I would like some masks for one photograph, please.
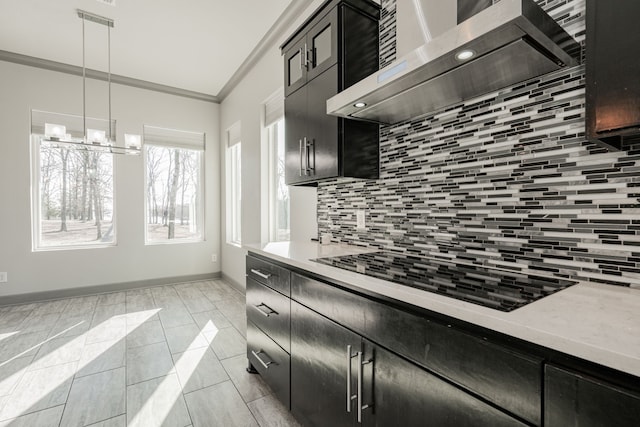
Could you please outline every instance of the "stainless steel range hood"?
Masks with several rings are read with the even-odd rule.
[[[332,115],[391,124],[417,117],[474,97],[501,89],[522,81],[545,74],[563,67],[577,64],[575,56],[579,55],[580,47],[571,36],[567,33],[532,0],[501,0],[451,28],[398,58],[393,63],[327,100],[327,112]],[[398,7],[418,4],[419,0],[398,0]],[[474,56],[467,59],[458,59],[462,52],[468,52]],[[402,31],[402,23],[398,22],[398,42]],[[428,35],[422,19],[422,33]],[[435,11],[423,10],[425,15]]]

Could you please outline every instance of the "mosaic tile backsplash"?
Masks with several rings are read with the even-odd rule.
[[[425,117],[380,128],[381,171],[379,180],[338,179],[320,183],[318,187],[318,234],[331,233],[333,240],[432,257],[451,258],[474,264],[504,268],[532,274],[541,273],[578,278],[600,283],[640,287],[640,150],[635,146],[624,152],[610,151],[584,139],[584,65],[579,65],[456,105]],[[579,42],[584,44],[585,0],[539,0],[539,4]],[[380,66],[386,65],[395,58],[395,0],[382,0]],[[356,210],[365,210],[366,230],[356,230]]]

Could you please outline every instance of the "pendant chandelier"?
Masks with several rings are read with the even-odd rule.
[[[140,154],[142,146],[142,139],[140,135],[124,134],[124,144],[117,144],[116,137],[116,124],[111,115],[111,30],[114,26],[114,20],[78,9],[77,14],[82,20],[82,127],[81,136],[73,132],[67,133],[67,125],[52,123],[45,123],[44,132],[47,140],[72,149],[107,152],[115,154],[121,154],[136,155]],[[108,120],[88,118],[86,114],[86,82],[87,76],[85,38],[85,25],[87,21],[107,27],[107,72],[108,98]]]

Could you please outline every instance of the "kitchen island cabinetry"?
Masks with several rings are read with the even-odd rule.
[[[370,315],[380,311],[378,303],[292,272],[291,279],[292,300],[291,323],[291,412],[305,425],[316,426],[325,425],[346,426],[358,423],[369,426],[392,426],[400,418],[403,426],[423,426],[427,419],[436,426],[525,426],[522,422],[423,368],[365,338],[368,328],[381,328],[380,321],[372,322]],[[397,351],[396,344],[404,339],[397,337],[399,329],[394,329],[396,337],[379,343]],[[341,324],[330,318],[333,313]],[[349,329],[363,330],[362,335]],[[534,382],[540,374],[534,372]],[[511,393],[515,394],[519,391],[517,386]],[[330,316],[326,317],[314,310]],[[420,322],[413,326],[420,327]]]
[[[248,271],[247,312],[249,316],[248,360],[263,376],[303,425],[368,426],[404,425],[473,426],[635,426],[640,418],[640,380],[636,376],[516,337],[415,305],[411,300],[392,298],[367,285],[361,275],[341,273],[332,278],[334,267],[298,266],[253,251],[247,258]],[[269,327],[261,326],[257,316],[266,317],[255,308],[264,301],[269,308],[262,307],[265,313],[289,311],[290,339],[288,348],[282,334],[267,332]],[[273,302],[266,292],[256,299],[251,269],[263,275],[261,285],[280,287]],[[507,314],[482,309],[493,318],[503,316],[514,322],[518,317],[519,309]],[[527,306],[531,314],[538,303],[544,309],[544,300]],[[269,368],[260,367],[253,350]],[[323,247],[321,253],[333,253],[335,249]],[[549,297],[558,299],[563,291]],[[400,286],[389,283],[388,290]]]
[[[378,69],[378,28],[379,6],[368,0],[328,0],[282,45],[285,73],[285,180],[287,185],[314,185],[321,180],[342,176],[361,178],[378,178],[379,169],[379,129],[377,124],[343,119],[326,115],[326,100]]]

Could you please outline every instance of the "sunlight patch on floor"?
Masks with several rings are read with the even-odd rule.
[[[0,367],[1,367],[18,358],[22,357],[35,349],[39,348],[46,343],[61,336],[70,331],[74,328],[84,323],[86,323],[82,321],[60,332],[29,348],[17,354],[11,358],[1,363],[0,362]]]
[[[151,410],[155,410],[157,420],[161,420],[160,425],[164,423],[178,399],[182,397],[182,389],[173,387],[172,377],[166,376],[142,407],[131,420],[128,424],[134,426],[145,425],[144,414]],[[187,375],[181,379],[183,388],[189,381],[206,352],[210,350],[208,346],[190,350],[190,352],[194,352],[199,351],[198,363],[193,363],[192,359],[187,365],[184,360],[184,355],[175,362],[176,372],[183,372]],[[217,330],[210,320],[209,320],[203,329],[201,329],[187,348],[191,347],[199,335],[203,332],[205,328],[215,329],[217,334]],[[163,401],[169,400],[169,402],[161,408],[157,408],[154,404],[162,396]]]
[[[0,334],[0,341],[4,340],[5,339],[10,337],[19,333],[19,331],[13,331],[15,332],[1,333]]]
[[[108,351],[114,345],[111,345],[98,352],[89,359],[81,366],[78,365],[71,374],[66,374],[47,382],[37,389],[30,392],[29,407],[25,407],[21,410],[11,413],[11,419],[16,417],[32,412],[32,407],[36,407],[40,401],[45,399],[59,387],[74,377],[79,370]],[[93,330],[103,327],[117,317],[127,316],[125,315],[112,316],[112,317],[97,325],[85,333],[73,338],[68,342],[49,353],[45,355],[38,355],[40,360],[46,357],[55,357],[56,352],[63,354],[75,345],[78,340],[85,340],[86,336]],[[76,324],[71,326],[39,343],[17,354],[8,360],[0,364],[1,367],[20,357],[65,334],[87,321],[81,321]],[[125,333],[125,338],[127,334],[132,332],[162,309],[146,310],[143,314],[137,313],[137,319],[142,320]],[[0,385],[4,385],[16,380],[15,375],[24,375],[24,371],[19,371],[8,377],[0,379]],[[10,400],[7,404],[11,404]],[[36,363],[35,358],[33,363]]]

